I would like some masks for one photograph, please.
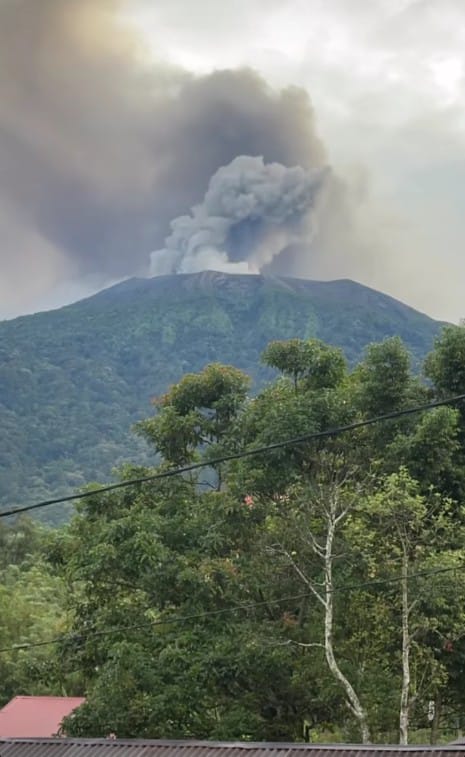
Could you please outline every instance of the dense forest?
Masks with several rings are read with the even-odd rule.
[[[221,739],[408,742],[449,740],[461,727],[465,704],[465,403],[448,404],[351,430],[220,462],[222,457],[444,399],[465,391],[465,328],[445,327],[419,373],[412,370],[410,353],[398,337],[370,345],[359,363],[349,366],[341,350],[314,338],[272,341],[263,352],[262,363],[280,375],[252,397],[249,377],[238,368],[212,363],[198,373],[187,374],[157,400],[154,414],[137,425],[137,430],[161,460],[157,468],[122,466],[121,481],[205,461],[205,466],[187,473],[102,493],[97,489],[80,502],[71,523],[53,530],[24,519],[1,521],[0,701],[21,693],[85,694],[88,702],[63,724],[72,735]]]
[[[114,468],[127,461],[153,465],[153,451],[131,431],[131,426],[150,412],[150,401],[187,373],[198,371],[209,362],[232,363],[250,375],[254,394],[277,373],[260,362],[260,354],[270,340],[294,338],[317,338],[342,348],[351,365],[360,359],[366,344],[396,334],[402,337],[417,362],[430,350],[441,324],[384,295],[350,281],[325,282],[208,273],[129,280],[88,299],[57,310],[0,323],[0,508],[24,504],[51,496],[66,494],[88,481],[110,479]],[[61,511],[49,510],[46,516],[56,523]]]

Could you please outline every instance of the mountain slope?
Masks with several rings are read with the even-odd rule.
[[[399,334],[419,360],[426,354],[440,328],[439,323],[385,295],[348,280],[323,282],[208,272],[147,279],[131,279],[80,302],[61,309],[0,323],[0,506],[31,502],[46,495],[65,493],[89,480],[110,478],[112,468],[124,460],[147,461],[147,448],[129,432],[133,422],[151,413],[150,399],[161,393],[185,372],[195,371],[212,361],[234,364],[252,374],[256,387],[272,376],[259,362],[260,353],[270,340],[314,336],[344,348],[350,362],[360,357],[367,343]]]

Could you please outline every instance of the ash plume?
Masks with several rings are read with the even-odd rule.
[[[324,147],[316,135],[311,104],[305,90],[293,88],[275,91],[253,70],[219,71],[200,77],[165,63],[149,60],[136,33],[121,21],[121,3],[111,0],[0,0],[0,239],[0,263],[4,275],[0,281],[0,302],[21,306],[33,299],[43,298],[44,292],[67,281],[104,281],[148,272],[150,251],[164,247],[172,219],[186,213],[199,200],[213,175],[240,155],[262,156],[266,164],[279,163],[286,167],[299,166],[305,171],[319,171],[327,163]],[[25,278],[25,270],[35,274]]]
[[[328,169],[328,156],[316,132],[313,108],[306,90],[291,87],[276,91],[252,69],[226,70],[199,76],[148,57],[137,34],[121,19],[122,0],[0,0],[0,317],[79,298],[125,276],[149,274],[151,250],[162,250],[152,270],[178,270],[180,266],[215,267],[225,270],[258,270],[287,275],[322,277],[351,275],[361,279],[373,257],[372,247],[359,241],[378,234],[360,234],[356,193],[342,183],[334,169]],[[231,217],[220,235],[217,227],[208,229],[208,245],[180,259],[178,247],[187,244],[178,221],[170,234],[170,224],[200,203],[210,181],[218,191],[227,174],[252,160],[254,168],[247,168],[248,181],[285,187],[278,175],[298,177],[312,186],[301,207],[279,219],[262,203],[249,216]],[[200,223],[198,209],[188,223]],[[202,212],[207,218],[214,215],[207,206]],[[219,217],[229,218],[223,207]]]
[[[202,203],[193,207],[190,214],[178,217],[171,222],[171,234],[165,239],[165,247],[151,254],[151,269],[154,274],[189,272],[211,269],[241,272],[258,272],[291,244],[310,241],[313,235],[313,217],[328,174],[327,170],[309,171],[299,166],[288,168],[279,163],[265,163],[262,157],[239,156],[226,166],[221,167],[211,178]]]

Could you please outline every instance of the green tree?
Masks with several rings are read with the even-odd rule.
[[[241,371],[233,367],[211,364],[200,373],[186,375],[155,403],[161,408],[156,416],[141,422],[137,426],[138,431],[154,446],[157,453],[161,454],[166,462],[176,465],[183,465],[199,457],[200,452],[212,458],[221,454],[224,449],[222,444],[226,437],[231,441],[231,427],[245,403],[250,379]],[[218,486],[221,487],[221,468],[217,466]]]
[[[393,686],[399,685],[399,740],[403,745],[408,743],[411,719],[414,708],[426,708],[426,703],[444,674],[429,639],[430,634],[450,623],[451,606],[444,615],[444,597],[437,593],[437,578],[441,582],[444,569],[454,568],[463,558],[462,538],[457,539],[459,547],[453,535],[457,528],[452,503],[438,494],[423,495],[419,485],[404,468],[381,481],[374,492],[363,498],[359,509],[349,522],[347,536],[353,545],[358,545],[361,559],[372,575],[389,584],[390,576],[395,580],[384,601],[390,610],[391,639],[389,643],[398,667],[398,674],[394,666]],[[462,616],[462,598],[456,597],[453,602],[456,623]]]
[[[282,374],[291,378],[296,392],[300,384],[304,384],[306,388],[317,389],[332,388],[340,384],[344,377],[346,370],[346,362],[342,350],[332,347],[317,339],[302,340],[297,338],[284,341],[275,341],[270,343],[263,353],[262,360],[265,364],[278,369]]]
[[[271,543],[267,546],[271,552],[287,561],[303,585],[322,608],[322,617],[319,642],[301,642],[302,646],[323,648],[330,674],[341,687],[349,710],[358,722],[362,743],[369,743],[370,737],[368,714],[353,684],[339,662],[335,647],[337,621],[335,615],[335,570],[338,552],[341,542],[339,533],[345,521],[355,508],[360,496],[359,488],[354,482],[357,478],[341,457],[323,454],[319,459],[318,471],[314,470],[311,478],[289,490],[286,499],[293,507],[293,516],[290,524],[291,528],[284,531],[284,541],[275,527],[270,529]]]
[[[27,519],[21,519],[11,525],[0,525],[0,539],[2,547],[0,570],[0,646],[2,650],[0,657],[0,705],[19,694],[59,694],[65,692],[72,694],[79,683],[76,677],[66,675],[54,653],[53,645],[41,646],[41,642],[58,636],[66,630],[67,618],[65,610],[66,586],[62,578],[48,561],[47,556],[51,541],[51,534]]]
[[[426,494],[432,487],[446,496],[459,501],[462,493],[463,477],[461,462],[462,449],[460,443],[460,415],[457,409],[450,407],[440,407],[420,415],[414,422],[409,421],[384,449],[383,470],[395,472],[400,466],[406,467],[411,475],[418,483],[422,492]]]
[[[267,583],[256,569],[256,544],[265,514],[223,492],[199,493],[191,481],[179,479],[131,492],[96,495],[85,502],[71,529],[66,568],[69,583],[79,583],[79,593],[72,598],[73,632],[63,650],[72,664],[85,672],[88,702],[65,725],[70,734],[165,737],[289,739],[302,736],[302,713],[310,711],[308,689],[291,675],[299,651],[274,642],[282,631],[282,615],[294,609],[294,599],[274,604],[283,587]],[[109,685],[119,693],[109,703],[107,694]]]
[[[360,384],[360,403],[367,415],[375,416],[396,411],[405,406],[412,396],[413,380],[411,372],[411,358],[407,349],[399,337],[392,337],[378,344],[373,344],[368,347],[364,359],[358,367],[358,376]]]
[[[72,734],[200,738],[301,739],[305,723],[316,732],[326,729],[343,740],[375,738],[400,726],[403,741],[415,723],[425,720],[428,697],[441,701],[444,718],[464,700],[456,672],[460,668],[460,628],[465,597],[461,588],[456,602],[449,590],[441,593],[441,565],[458,566],[462,558],[462,501],[452,501],[462,449],[459,415],[451,408],[438,408],[433,412],[329,438],[274,449],[221,466],[218,485],[204,489],[205,473],[172,478],[103,494],[97,491],[79,506],[79,514],[54,551],[70,590],[68,611],[72,628],[56,654],[84,676],[88,702],[66,725]],[[411,374],[408,355],[398,339],[371,348],[364,362],[351,373],[327,370],[325,359],[335,357],[317,342],[301,352],[302,343],[282,344],[269,354],[284,375],[253,398],[247,397],[247,376],[231,368],[215,365],[179,381],[158,403],[158,414],[138,427],[161,457],[160,468],[211,458],[223,452],[254,448],[405,407],[429,394]],[[121,471],[123,478],[154,472],[129,467]],[[108,704],[106,693],[109,687],[119,692]],[[443,645],[452,642],[453,655]]]
[[[424,373],[432,382],[436,392],[440,397],[457,395],[465,392],[465,325],[457,326],[450,325],[445,327],[435,342],[434,349],[427,357],[424,364]]]

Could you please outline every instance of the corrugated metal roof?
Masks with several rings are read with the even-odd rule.
[[[59,731],[62,720],[85,701],[84,698],[76,697],[29,696],[17,696],[0,710],[0,738],[49,737],[56,735]]]
[[[385,752],[387,757],[415,757],[452,757],[465,752],[465,744],[453,744],[439,747],[417,746],[406,747],[375,745],[371,746],[349,745],[329,745],[274,743],[170,741],[149,740],[78,739],[66,738],[56,739],[0,739],[0,757],[305,757],[304,752],[310,757],[379,757]]]

